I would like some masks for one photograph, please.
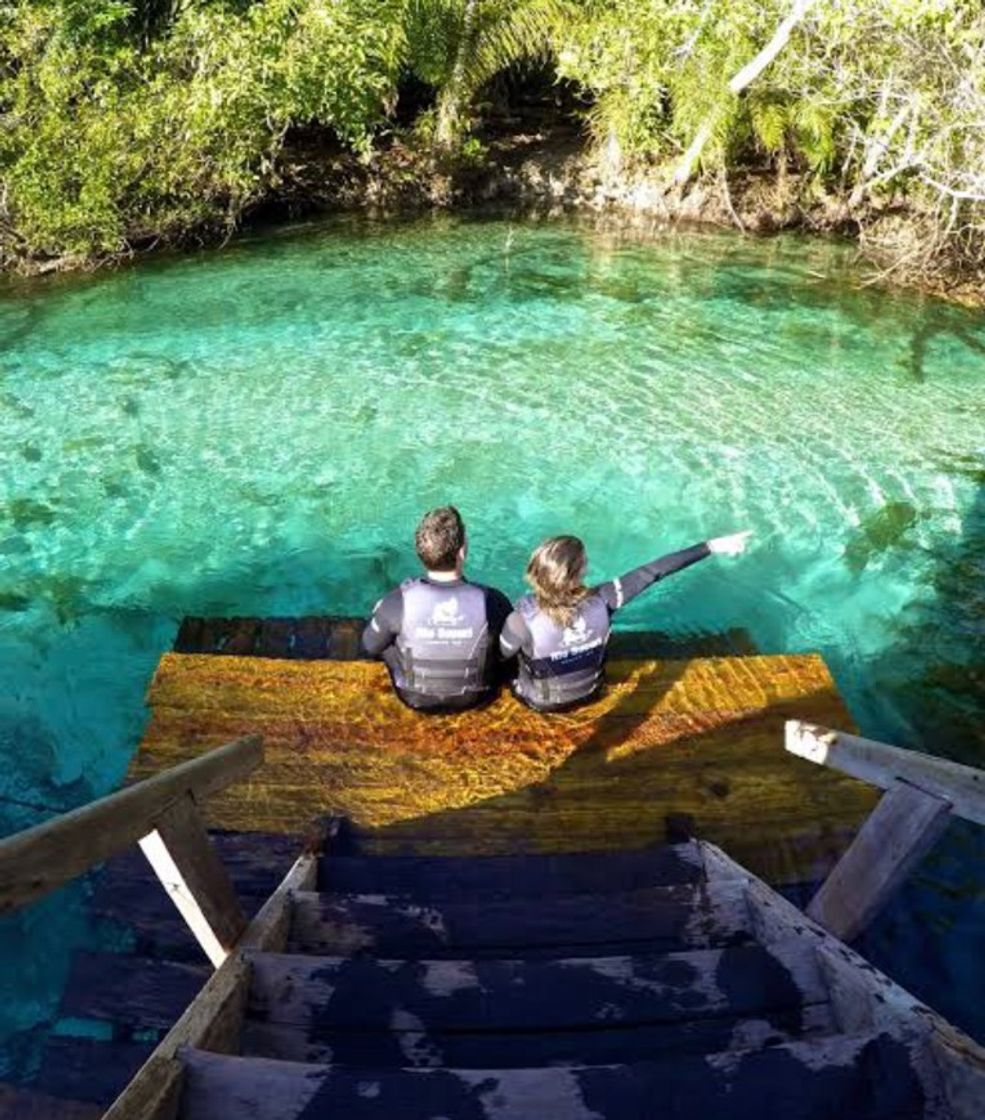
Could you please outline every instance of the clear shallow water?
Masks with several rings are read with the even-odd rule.
[[[985,318],[929,300],[859,289],[850,251],[835,244],[689,233],[650,242],[575,225],[444,220],[387,225],[342,221],[242,241],[222,253],[176,259],[107,275],[10,285],[0,295],[0,765],[0,829],[9,832],[105,791],[121,778],[143,721],[142,692],[182,614],[360,613],[414,567],[411,534],[421,509],[454,501],[470,522],[473,574],[516,594],[529,548],[548,532],[575,531],[585,538],[599,579],[667,550],[737,528],[755,529],[755,548],[741,561],[707,561],[627,609],[622,626],[662,630],[680,640],[740,628],[763,652],[821,650],[865,733],[983,765],[985,602]],[[874,934],[871,951],[903,964],[892,970],[945,1011],[981,1031],[981,1010],[962,1006],[961,986],[983,936],[979,835],[958,828]],[[90,937],[78,889],[1,924],[3,1029],[23,1029],[50,1017],[72,946]]]

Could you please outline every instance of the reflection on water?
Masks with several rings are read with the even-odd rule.
[[[432,219],[395,225],[345,221],[101,276],[9,284],[0,300],[0,779],[0,827],[8,832],[109,789],[121,776],[141,728],[143,687],[183,614],[360,613],[414,567],[410,533],[422,507],[455,500],[470,521],[474,572],[516,595],[529,547],[545,534],[572,530],[586,537],[596,577],[609,576],[668,549],[741,527],[756,530],[756,548],[740,562],[702,564],[632,606],[622,624],[665,631],[685,642],[728,630],[745,632],[762,651],[822,650],[865,733],[982,764],[985,564],[985,332],[980,315],[927,300],[857,288],[850,251],[836,244],[683,233],[654,242],[563,224]],[[973,881],[977,836],[955,830],[873,937],[873,951],[926,998],[985,1035],[950,968],[966,968],[983,909]],[[47,905],[0,924],[3,959],[48,962],[3,973],[5,1031],[49,1018],[71,946],[90,938],[80,907]]]

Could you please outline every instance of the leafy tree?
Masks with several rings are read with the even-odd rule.
[[[404,45],[402,0],[260,0],[248,5],[189,0],[168,6],[168,21],[157,19],[154,40],[141,49],[129,6],[109,0],[32,0],[5,14],[2,101],[5,127],[0,138],[5,253],[80,257],[125,251],[136,241],[177,239],[192,230],[232,228],[245,207],[261,196],[272,175],[277,152],[290,125],[317,119],[358,150],[367,151],[373,130],[393,97]]]
[[[479,90],[500,71],[530,60],[548,56],[557,33],[578,6],[568,0],[409,0],[406,20],[409,66],[418,76],[439,90],[434,132],[437,145],[448,148],[459,142],[467,129],[469,108]]]
[[[985,271],[985,19],[985,7],[974,0],[764,0],[590,0],[556,43],[557,71],[595,97],[589,120],[593,140],[616,169],[626,158],[656,161],[676,171],[681,183],[697,168],[726,170],[749,165],[763,155],[804,170],[808,183],[841,196],[848,216],[861,224],[863,239],[875,244],[869,215],[894,200],[906,203],[925,223],[918,239],[893,266],[923,273],[958,266]]]
[[[307,124],[331,130],[359,156],[371,153],[377,132],[391,120],[401,76],[412,72],[435,89],[438,103],[417,128],[441,151],[461,149],[474,118],[480,90],[497,73],[532,60],[547,60],[588,99],[587,135],[615,171],[646,163],[668,188],[702,172],[721,176],[752,166],[796,169],[802,190],[834,196],[869,244],[877,243],[879,210],[903,202],[922,224],[922,234],[897,263],[901,270],[941,271],[958,266],[985,271],[985,10],[977,0],[0,0],[0,257],[6,264],[27,258],[96,259],[144,244],[226,232],[276,183],[278,159],[290,129]]]

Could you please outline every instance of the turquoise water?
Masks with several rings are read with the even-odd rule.
[[[8,284],[0,295],[0,830],[9,832],[110,789],[122,776],[143,722],[142,691],[183,614],[361,613],[414,566],[411,532],[421,509],[452,500],[464,511],[472,536],[471,572],[517,595],[528,549],[543,535],[564,530],[584,536],[598,578],[708,536],[751,527],[755,545],[741,561],[709,560],[634,604],[620,622],[686,640],[738,628],[764,652],[821,650],[865,733],[983,765],[985,609],[985,319],[921,297],[862,289],[851,250],[835,243],[688,233],[647,240],[566,223],[434,219],[393,225],[343,220],[245,239],[220,253],[182,257],[108,274]],[[894,951],[934,1004],[980,1028],[958,989],[983,928],[978,833],[957,830],[875,937],[873,953]],[[0,924],[2,1029],[22,1031],[50,1019],[72,946],[91,938],[78,888]]]

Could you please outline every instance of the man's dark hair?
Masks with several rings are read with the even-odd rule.
[[[457,509],[452,506],[444,506],[426,513],[417,527],[415,534],[415,546],[419,559],[428,571],[455,571],[459,552],[465,544],[465,526]]]

